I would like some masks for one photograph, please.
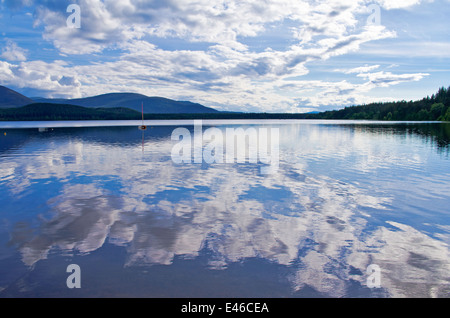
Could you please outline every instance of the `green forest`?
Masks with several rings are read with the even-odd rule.
[[[362,119],[369,120],[402,121],[450,121],[450,88],[441,87],[437,93],[417,101],[404,101],[380,103],[375,103],[359,106],[346,107],[340,110],[329,111],[317,114],[317,118],[326,119]]]
[[[361,120],[406,121],[450,121],[450,88],[441,87],[437,93],[417,101],[403,101],[379,103],[373,103],[365,105],[351,106],[338,110],[327,111],[319,113],[296,114],[290,113],[249,113],[229,112],[177,114],[145,114],[145,119],[151,120],[166,119],[338,119]],[[93,108],[62,104],[36,103],[21,107],[0,109],[0,121],[30,121],[35,120],[42,121],[65,120],[136,120],[141,119],[141,114],[137,111],[122,107],[114,108]]]

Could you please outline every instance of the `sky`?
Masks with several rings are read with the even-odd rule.
[[[435,93],[439,87],[450,85],[450,0],[333,0],[329,1],[313,0],[86,0],[71,1],[51,0],[0,0],[0,84],[30,97],[79,98],[114,92],[130,92],[196,102],[220,110],[258,112],[303,112],[339,109],[346,106],[397,100],[416,100]]]

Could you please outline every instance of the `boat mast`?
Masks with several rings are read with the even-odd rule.
[[[144,118],[143,105],[143,101],[141,107],[142,115],[142,125],[138,126],[139,129],[144,131],[145,130],[148,128],[144,125]]]

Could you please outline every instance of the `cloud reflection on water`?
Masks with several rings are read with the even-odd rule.
[[[171,265],[176,256],[193,259],[204,249],[211,251],[208,268],[224,271],[229,264],[254,257],[262,258],[290,268],[290,280],[293,291],[309,286],[324,295],[340,297],[347,295],[350,280],[365,286],[365,270],[369,264],[378,264],[382,270],[382,287],[390,296],[444,296],[449,288],[450,258],[447,244],[408,225],[379,218],[394,207],[394,194],[376,188],[379,175],[374,172],[387,166],[421,167],[427,159],[417,146],[407,148],[413,151],[405,162],[405,150],[394,148],[401,144],[393,135],[368,135],[362,131],[328,127],[289,125],[280,128],[280,167],[275,174],[261,175],[257,166],[230,164],[199,165],[173,164],[169,155],[174,142],[167,138],[147,138],[143,155],[138,143],[124,146],[76,139],[52,141],[33,151],[33,142],[24,146],[23,151],[28,156],[14,156],[0,162],[1,181],[13,196],[24,197],[31,184],[45,180],[61,183],[60,192],[47,199],[49,217],[40,219],[37,228],[20,226],[12,233],[11,242],[19,248],[24,263],[29,266],[47,257],[50,251],[88,254],[102,247],[106,242],[125,247],[128,253],[123,266]],[[341,180],[326,171],[316,172],[311,165],[332,160],[350,164],[348,174],[357,171],[367,179]]]

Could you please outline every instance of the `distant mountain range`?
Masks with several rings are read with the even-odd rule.
[[[217,113],[218,111],[212,108],[204,106],[200,104],[187,101],[177,101],[160,97],[149,97],[144,95],[133,93],[112,93],[89,97],[76,99],[51,99],[38,97],[28,98],[4,86],[0,86],[0,108],[15,108],[37,103],[42,105],[45,104],[55,104],[79,106],[87,108],[126,108],[140,112],[143,102],[144,113],[163,114],[186,113],[186,114],[199,113]]]
[[[23,106],[34,103],[35,102],[31,99],[15,91],[3,86],[0,86],[0,108],[20,107]]]

